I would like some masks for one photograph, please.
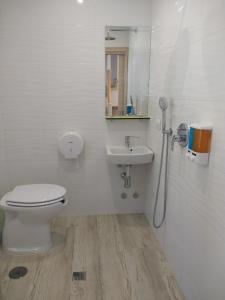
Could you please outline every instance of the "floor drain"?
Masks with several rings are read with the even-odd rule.
[[[86,272],[73,272],[73,276],[72,279],[74,280],[81,281],[85,281],[86,279]]]
[[[26,275],[28,271],[26,267],[20,266],[13,268],[9,273],[9,278],[14,279],[19,279],[19,278],[24,276]]]

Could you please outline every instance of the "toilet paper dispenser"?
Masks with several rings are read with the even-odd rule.
[[[67,159],[77,159],[80,154],[82,153],[84,146],[84,142],[81,136],[76,132],[74,132],[70,131],[65,133],[59,138],[58,143],[59,150],[63,156]]]

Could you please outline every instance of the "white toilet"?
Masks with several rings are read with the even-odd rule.
[[[52,245],[52,239],[49,221],[61,211],[63,207],[67,204],[67,200],[65,198],[66,191],[64,187],[56,185],[46,184],[33,184],[29,185],[23,185],[15,187],[13,191],[7,193],[0,201],[0,206],[5,212],[5,223],[3,228],[2,239],[3,249],[9,251],[20,253],[21,252],[31,252],[40,253],[48,251]]]

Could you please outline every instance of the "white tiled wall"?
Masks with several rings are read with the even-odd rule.
[[[150,4],[148,0],[142,1],[135,0],[131,1],[85,0],[83,5],[79,5],[76,0],[20,0],[0,0],[0,160],[0,195],[19,184],[34,183],[42,182],[62,184],[67,188],[69,201],[67,213],[76,214],[87,214],[125,212],[142,212],[144,205],[144,180],[145,168],[133,168],[133,188],[128,193],[128,199],[122,200],[119,195],[123,191],[120,175],[120,170],[115,166],[108,166],[105,155],[105,143],[123,143],[124,135],[131,133],[142,137],[139,142],[144,142],[146,138],[146,122],[141,121],[119,122],[104,121],[104,25],[150,25]],[[57,150],[57,139],[59,134],[67,130],[77,130],[85,139],[85,151],[78,162],[65,161]],[[140,199],[132,199],[132,193],[137,190],[140,194]]]
[[[189,123],[203,121],[212,123],[214,127],[210,163],[208,167],[201,167],[185,159],[183,150],[176,144],[174,152],[170,152],[168,209],[165,225],[156,233],[166,254],[170,264],[188,300],[225,300],[225,163],[225,140],[224,136],[225,126],[225,0],[177,0],[154,0],[152,13],[153,17],[152,51],[151,64],[151,113],[152,117],[148,131],[148,143],[156,153],[156,157],[153,167],[149,173],[146,212],[151,222],[156,183],[159,166],[159,155],[162,138],[156,124],[161,115],[158,105],[158,98],[163,95],[169,97],[171,104],[168,113],[173,129],[177,127],[179,123],[185,121]]]

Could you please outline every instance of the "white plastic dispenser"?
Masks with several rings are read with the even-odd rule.
[[[203,165],[208,165],[210,150],[211,146],[212,130],[212,126],[207,124],[196,123],[191,125],[190,124],[189,133],[189,139],[187,153],[187,158],[192,161],[198,164]]]
[[[82,138],[78,133],[74,132],[65,132],[59,139],[58,144],[60,152],[63,154],[66,159],[77,159],[78,157],[82,152],[84,147],[84,142]]]

